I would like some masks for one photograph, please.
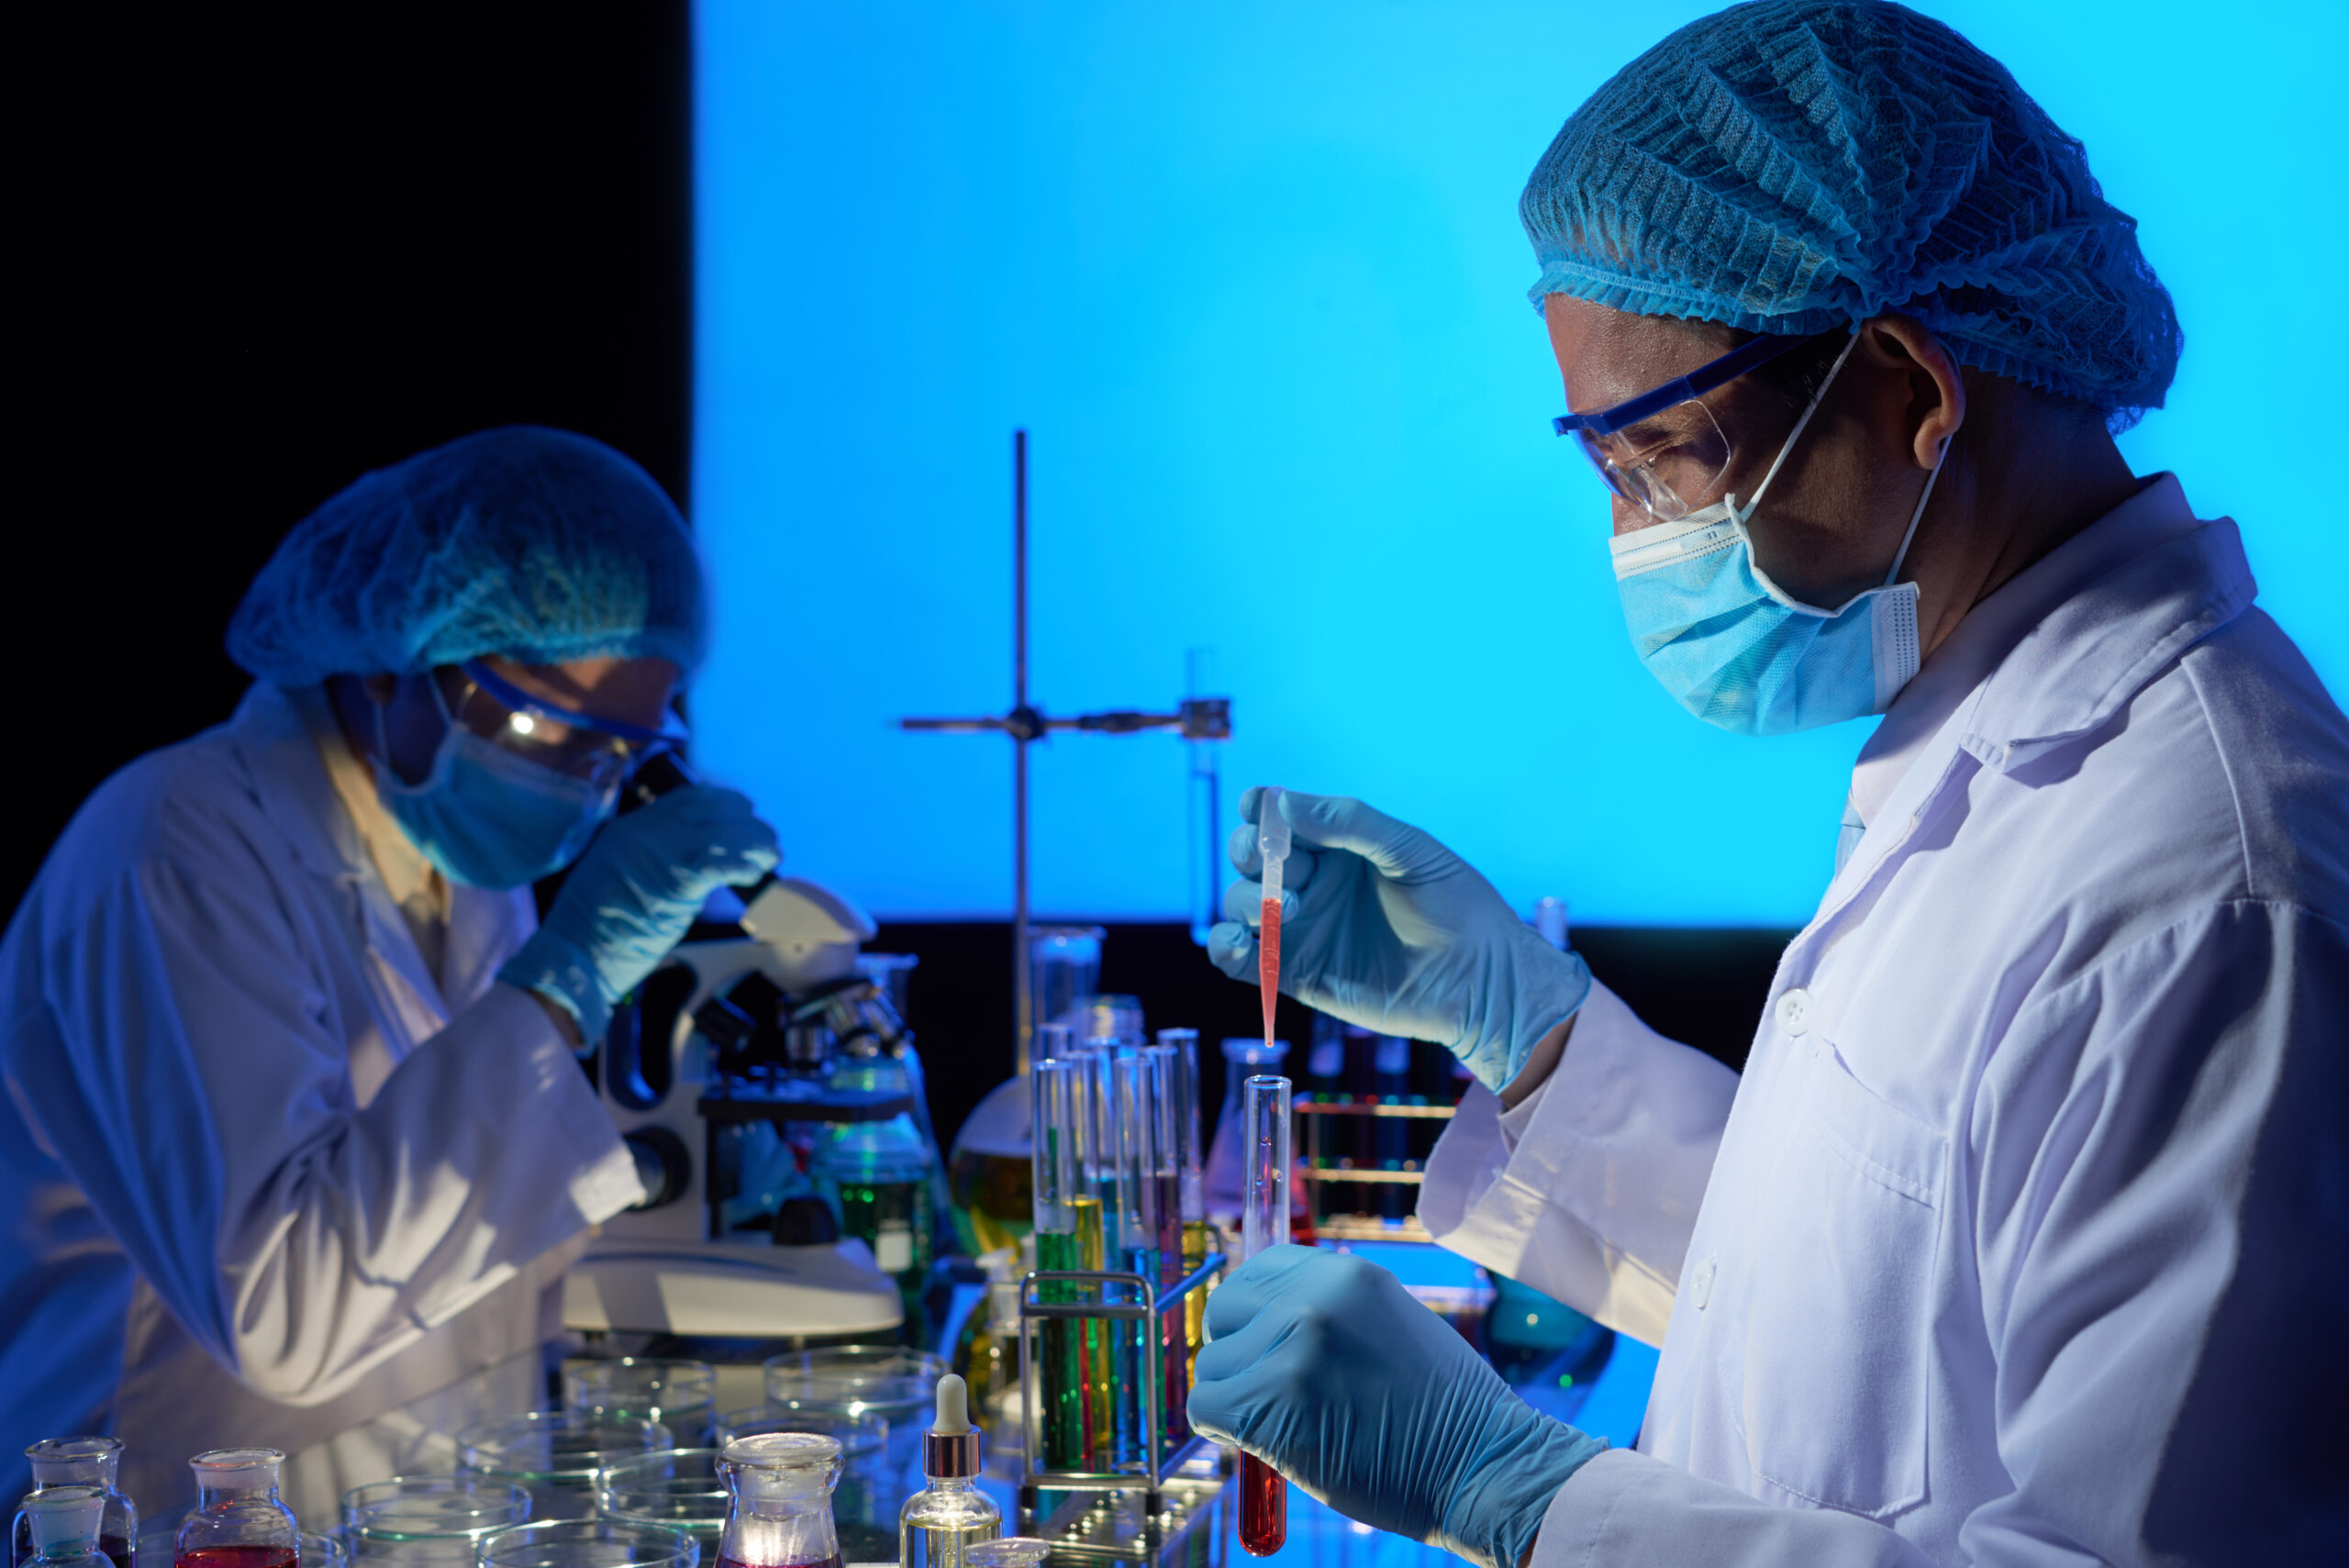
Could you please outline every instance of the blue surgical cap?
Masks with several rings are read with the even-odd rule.
[[[560,430],[518,426],[475,433],[361,477],[294,528],[250,585],[228,630],[229,656],[250,673],[284,687],[309,685],[334,674],[406,674],[487,654],[539,665],[593,657],[660,656],[690,672],[705,651],[705,596],[699,560],[681,516],[660,486],[636,463],[595,439]]]
[[[1920,319],[1965,364],[2097,406],[2117,429],[2165,397],[2183,343],[2171,300],[2137,247],[2134,220],[2105,201],[2079,142],[2058,128],[2000,65],[1946,26],[1897,5],[1865,0],[1756,0],[1686,26],[1617,73],[1572,116],[1539,162],[1522,195],[1520,211],[1542,270],[1531,296],[1563,294],[1630,312],[1701,319],[1764,333],[1812,334],[1894,309]]]

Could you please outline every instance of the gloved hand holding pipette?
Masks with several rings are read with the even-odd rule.
[[[1554,950],[1521,920],[1485,878],[1430,836],[1353,799],[1280,791],[1290,844],[1277,882],[1271,873],[1258,827],[1264,790],[1252,787],[1242,796],[1230,855],[1244,879],[1226,890],[1222,922],[1208,936],[1210,959],[1232,979],[1257,980],[1261,948],[1255,934],[1268,895],[1276,896],[1280,917],[1279,990],[1327,1014],[1382,1033],[1434,1040],[1447,1045],[1486,1086],[1497,1092],[1516,1077],[1543,1036],[1575,1013],[1589,992],[1590,976],[1579,955]]]

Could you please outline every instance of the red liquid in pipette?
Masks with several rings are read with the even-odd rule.
[[[294,1547],[262,1544],[226,1544],[195,1548],[176,1552],[173,1568],[296,1568],[297,1553]]]
[[[1269,1049],[1275,1039],[1275,1020],[1280,970],[1280,901],[1267,897],[1262,901],[1260,914],[1260,985],[1264,1039]]]
[[[1244,1550],[1252,1556],[1267,1556],[1279,1551],[1285,1544],[1286,1482],[1264,1460],[1243,1452],[1240,1457],[1237,1483],[1240,1497],[1239,1538]]]

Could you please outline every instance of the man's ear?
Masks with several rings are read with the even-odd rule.
[[[1943,450],[1964,424],[1967,410],[1964,378],[1953,356],[1932,333],[1909,317],[1887,312],[1862,325],[1858,351],[1880,367],[1904,373],[1909,378],[1910,395],[1908,416],[1912,424],[1910,447],[1917,466],[1930,470],[1939,462]]]

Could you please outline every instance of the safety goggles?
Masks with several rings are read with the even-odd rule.
[[[1563,415],[1551,421],[1556,435],[1572,437],[1609,489],[1661,523],[1675,520],[1698,508],[1727,471],[1731,455],[1730,443],[1703,395],[1814,340],[1809,335],[1758,337],[1688,373],[1623,402],[1593,413]]]
[[[683,742],[690,733],[674,713],[665,713],[659,728],[650,728],[562,706],[521,690],[478,659],[436,672],[451,719],[503,749],[565,776],[579,779],[599,788],[617,788],[648,756]]]

